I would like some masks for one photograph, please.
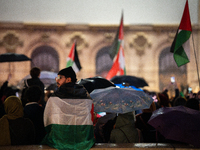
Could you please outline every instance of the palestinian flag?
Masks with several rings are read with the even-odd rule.
[[[74,42],[72,46],[69,54],[67,58],[67,66],[66,67],[72,66],[73,69],[76,73],[80,71],[81,69],[82,68],[80,63],[79,60],[76,48],[76,42]]]
[[[110,80],[111,78],[117,75],[125,75],[126,73],[125,64],[124,53],[123,48],[120,44],[120,47],[116,58],[114,62],[112,67],[108,73],[106,79]]]
[[[178,67],[179,67],[189,62],[189,60],[185,51],[189,51],[190,49],[190,39],[192,30],[190,18],[188,3],[188,0],[187,0],[185,6],[184,12],[182,17],[181,22],[178,29],[174,40],[171,47],[170,52],[172,52],[174,56],[174,59]]]
[[[42,142],[42,144],[46,144],[57,149],[62,150],[88,150],[92,147],[95,142],[94,134],[93,129],[93,123],[92,118],[93,114],[92,109],[92,103],[93,103],[91,99],[61,99],[57,97],[51,97],[49,98],[45,108],[44,115],[44,125],[47,133],[45,137]]]
[[[117,33],[111,47],[109,51],[109,56],[110,54],[111,59],[115,59],[113,58],[117,55],[120,45],[124,46],[123,45],[124,38],[123,25],[123,13],[122,13],[120,25],[118,29]]]

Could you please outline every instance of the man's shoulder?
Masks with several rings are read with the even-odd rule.
[[[39,87],[44,87],[44,83],[39,79],[41,78],[30,78],[32,79],[27,79],[27,81],[26,81],[29,86],[36,85],[41,86]]]
[[[74,99],[91,99],[91,98],[89,94],[85,88],[81,85],[73,83],[67,83],[65,84],[64,84],[57,89],[58,90],[54,92],[55,96],[57,96],[61,98]]]

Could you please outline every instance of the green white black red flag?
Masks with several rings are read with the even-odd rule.
[[[82,68],[79,60],[78,55],[76,48],[76,42],[74,42],[72,46],[69,54],[67,58],[67,63],[66,67],[72,66],[73,69],[76,73],[80,71],[81,69]]]
[[[189,51],[190,49],[190,41],[192,30],[190,18],[188,3],[188,0],[186,0],[185,8],[183,14],[182,19],[181,21],[178,29],[174,40],[171,47],[170,52],[172,52],[174,57],[174,59],[178,67],[179,67],[189,62],[188,55],[187,57],[186,51]]]

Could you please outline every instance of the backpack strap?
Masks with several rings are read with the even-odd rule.
[[[28,79],[24,80],[25,89],[27,87],[29,87],[27,80]]]

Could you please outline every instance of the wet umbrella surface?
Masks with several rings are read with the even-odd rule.
[[[142,109],[149,108],[153,100],[149,95],[142,91],[137,91],[131,88],[121,88],[113,87],[109,87],[107,88],[101,89],[97,89],[93,91],[90,95],[92,97],[94,105],[94,111],[97,112],[105,112],[118,113],[122,113],[133,112],[131,111]]]
[[[195,110],[182,106],[178,106],[174,107],[171,107],[161,108],[153,112],[152,116],[151,117],[148,122],[151,125],[157,130],[167,139],[169,139],[186,143],[192,144],[196,146],[200,147],[200,111]]]

